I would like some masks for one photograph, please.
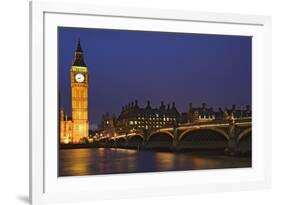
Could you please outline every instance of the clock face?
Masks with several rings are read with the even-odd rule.
[[[80,82],[79,83],[84,81],[84,79],[85,79],[83,74],[79,73],[75,75],[75,78],[76,82]]]

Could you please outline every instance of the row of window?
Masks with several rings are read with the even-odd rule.
[[[164,121],[166,122],[158,121],[129,121],[129,125],[145,124],[162,124],[160,125],[164,124],[168,124],[170,122]],[[175,121],[175,117],[173,120]]]
[[[143,129],[159,128],[160,128],[164,126],[165,125],[136,125],[138,126],[134,126],[134,128]],[[121,128],[120,130],[122,130]]]
[[[200,114],[198,118],[201,119],[215,119],[215,115],[210,116],[206,117],[206,115],[203,116],[201,115]]]
[[[175,120],[175,117],[162,117],[164,118],[160,117],[155,117],[157,118],[153,117],[148,117],[150,118],[143,117],[139,117],[136,119],[141,120],[151,120],[149,121],[154,120],[166,121]]]

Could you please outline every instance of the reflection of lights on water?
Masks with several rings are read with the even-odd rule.
[[[115,148],[108,148],[112,151],[118,151],[120,153],[134,154],[138,151],[137,150],[129,149]]]
[[[244,163],[246,167],[250,163],[239,160],[234,160],[226,157],[196,156],[195,154],[166,152],[138,151],[130,149],[112,148],[98,148],[96,149],[66,149],[60,150],[60,172],[62,176],[69,176],[95,174],[129,173],[133,172],[162,171],[185,170],[196,170],[212,168],[237,167],[241,167]]]
[[[90,150],[86,149],[77,149],[75,150],[71,150],[71,155],[67,156],[72,159],[70,160],[72,161],[71,166],[68,167],[73,175],[86,175],[90,173],[90,164],[91,154]]]
[[[104,148],[99,148],[98,151],[99,156],[103,157],[105,154],[106,149]]]
[[[160,170],[164,168],[166,170],[173,169],[175,164],[175,156],[176,158],[175,154],[171,153],[155,152],[155,161],[158,163],[155,163],[156,167],[156,168]]]
[[[206,159],[205,159],[198,157],[193,157],[192,160],[193,164],[195,168],[195,169],[199,169],[205,166],[206,164]]]
[[[196,156],[192,157],[192,165],[194,168],[195,169],[201,169],[212,168],[218,166],[219,166],[220,162],[208,159],[201,157],[194,157]]]

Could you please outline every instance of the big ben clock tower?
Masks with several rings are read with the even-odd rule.
[[[76,144],[80,142],[80,139],[85,137],[88,138],[89,123],[88,120],[88,70],[87,66],[84,61],[83,51],[81,47],[80,40],[79,38],[78,42],[77,47],[75,54],[75,58],[72,64],[70,72],[71,74],[71,83],[72,105],[72,118],[73,126],[72,143]]]

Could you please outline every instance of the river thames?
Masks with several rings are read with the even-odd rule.
[[[221,154],[211,154],[178,152],[166,152],[142,150],[141,151],[126,149],[104,148],[83,148],[81,149],[63,149],[59,150],[59,176],[76,176],[91,175],[106,174],[129,173],[152,172],[168,171],[212,169],[225,168],[238,168],[251,167],[251,157],[232,157]]]

